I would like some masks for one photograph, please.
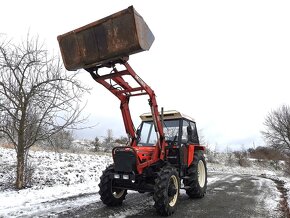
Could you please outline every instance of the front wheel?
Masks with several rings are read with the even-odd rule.
[[[194,154],[194,158],[193,162],[188,168],[187,173],[188,179],[184,179],[184,184],[187,188],[186,191],[187,195],[191,198],[201,198],[205,195],[207,187],[207,169],[205,160],[204,156],[202,152],[199,151]]]
[[[176,209],[177,200],[179,195],[180,187],[180,181],[177,170],[175,168],[168,166],[166,166],[162,168],[158,174],[157,178],[155,180],[154,193],[153,198],[155,202],[154,206],[159,214],[165,216],[166,216],[170,215],[174,213]]]
[[[107,168],[103,173],[100,179],[99,188],[99,192],[102,202],[108,206],[116,206],[121,205],[127,194],[127,190],[123,189],[114,188],[113,185],[113,179],[109,176],[114,172],[114,168],[112,164],[111,166],[107,167]]]

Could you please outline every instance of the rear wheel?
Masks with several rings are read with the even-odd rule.
[[[99,188],[99,192],[102,202],[108,206],[116,206],[121,205],[127,194],[127,190],[123,189],[114,188],[113,185],[113,180],[110,176],[114,171],[113,165],[111,165],[104,171],[100,179]]]
[[[187,188],[186,191],[187,195],[191,198],[201,198],[205,195],[207,187],[207,169],[205,160],[204,156],[202,152],[199,151],[194,154],[194,158],[193,163],[189,166],[187,176],[189,177],[188,179],[184,179],[184,184]]]
[[[176,209],[177,200],[179,195],[180,187],[180,181],[177,170],[175,168],[168,166],[164,166],[161,170],[158,174],[158,175],[155,181],[154,192],[153,198],[155,202],[154,206],[159,214],[165,216],[167,216],[173,214]]]

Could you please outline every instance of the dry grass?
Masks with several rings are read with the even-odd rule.
[[[1,143],[0,146],[4,148],[13,149],[14,149],[14,148],[13,144],[5,143]]]

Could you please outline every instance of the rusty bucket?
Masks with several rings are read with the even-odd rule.
[[[59,36],[57,37],[64,64],[67,70],[75,70],[83,68],[89,68],[95,66],[105,65],[106,63],[113,62],[123,57],[146,50],[149,50],[154,40],[154,36],[143,19],[131,5],[130,7],[126,9],[94,22]]]

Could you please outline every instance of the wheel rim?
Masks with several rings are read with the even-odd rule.
[[[125,191],[126,190],[116,189],[112,189],[112,195],[117,199],[122,197]]]
[[[201,160],[199,160],[198,165],[198,182],[200,187],[203,188],[205,185],[206,176],[205,173],[205,166],[203,161]]]
[[[172,185],[176,191],[174,195],[172,196],[168,196],[170,197],[169,200],[169,205],[172,207],[176,204],[178,196],[178,180],[176,176],[174,175],[173,174],[170,178],[169,188]]]

